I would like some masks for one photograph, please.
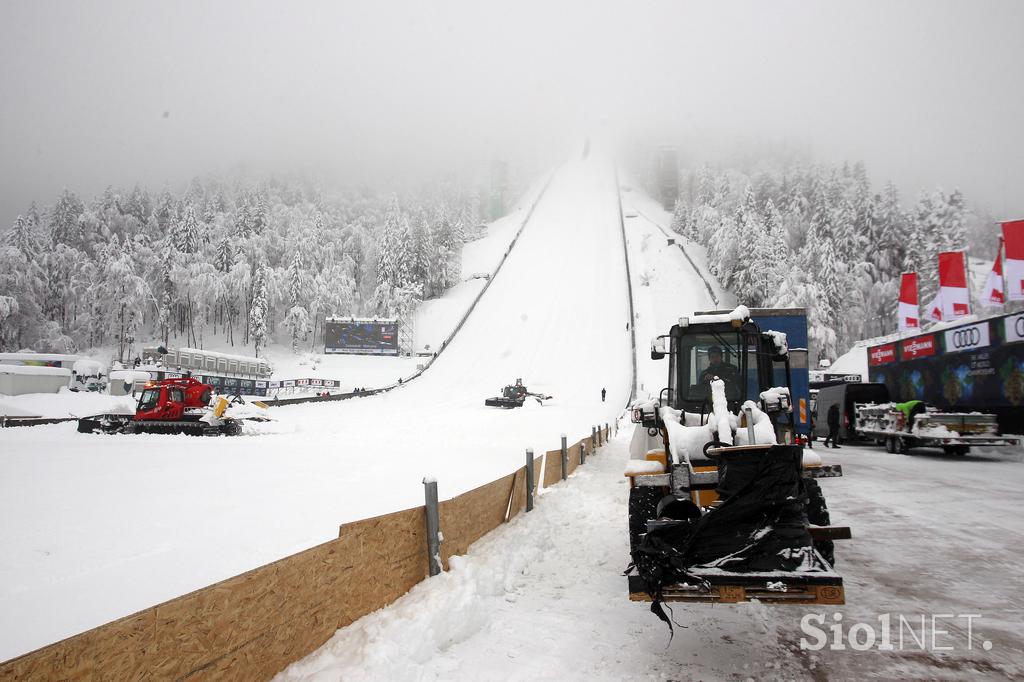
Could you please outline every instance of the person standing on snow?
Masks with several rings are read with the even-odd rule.
[[[606,389],[604,388],[601,389],[601,394],[602,402],[605,402],[606,394]]]
[[[834,403],[829,409],[827,415],[828,434],[824,442],[824,447],[828,447],[831,440],[833,449],[839,449],[837,442],[838,438],[839,422],[839,407],[838,403]]]

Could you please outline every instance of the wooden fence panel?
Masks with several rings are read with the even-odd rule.
[[[508,510],[507,519],[511,520],[525,509],[526,501],[526,467],[524,466],[515,472],[515,476]]]
[[[545,488],[549,487],[561,480],[561,449],[557,450],[547,451],[545,458],[543,484]]]
[[[343,525],[340,538],[88,631],[0,665],[0,679],[232,679],[247,680],[266,679],[324,643],[335,630],[394,601],[426,576],[425,521],[422,507]]]
[[[465,554],[469,546],[485,534],[504,522],[515,474],[509,475],[439,504],[440,525],[444,538],[441,547],[441,554],[444,567],[448,569],[448,560],[451,556]]]

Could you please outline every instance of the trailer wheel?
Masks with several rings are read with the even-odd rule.
[[[907,454],[910,448],[907,439],[900,437],[895,437],[896,449],[899,454]]]
[[[968,445],[954,445],[950,446],[944,446],[943,449],[946,454],[951,455],[955,455],[964,456],[968,454],[970,449]]]
[[[886,452],[892,454],[896,454],[896,446],[895,437],[891,436],[887,436],[884,441],[885,447]]]
[[[628,516],[630,547],[631,554],[635,551],[646,531],[647,521],[656,518],[658,504],[663,495],[662,488],[645,487],[635,487],[630,490],[628,509]]]

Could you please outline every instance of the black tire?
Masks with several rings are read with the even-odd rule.
[[[824,496],[818,481],[814,479],[804,479],[806,497],[805,510],[809,523],[818,526],[831,526],[830,516]],[[831,539],[813,543],[815,548],[830,565],[835,566],[834,543]]]
[[[894,454],[896,453],[896,439],[892,436],[887,436],[884,441],[885,449],[887,453]]]
[[[970,449],[969,446],[963,445],[953,445],[951,446],[944,446],[943,449],[946,454],[951,455],[955,455],[964,456],[968,454]]]
[[[663,495],[662,489],[650,487],[634,487],[630,491],[628,510],[628,516],[630,547],[631,555],[635,550],[646,531],[647,521],[656,518],[658,504]]]
[[[900,454],[908,454],[910,447],[907,440],[902,437],[895,437],[896,447],[896,451]]]
[[[77,425],[77,431],[80,433],[92,433],[99,428],[99,424],[96,420],[88,419],[79,419]]]

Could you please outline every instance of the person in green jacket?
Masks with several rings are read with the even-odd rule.
[[[913,427],[914,419],[917,415],[926,412],[926,404],[920,400],[912,400],[893,405],[895,409],[903,413],[904,417],[904,427],[907,432],[911,431]]]

